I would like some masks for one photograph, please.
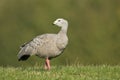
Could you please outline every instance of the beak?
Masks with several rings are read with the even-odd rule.
[[[53,22],[52,25],[55,25]]]
[[[55,22],[51,23],[54,25],[55,25]]]

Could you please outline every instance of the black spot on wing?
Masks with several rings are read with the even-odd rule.
[[[27,60],[30,56],[31,55],[24,55],[19,59],[17,60],[19,61],[23,61]]]
[[[26,47],[25,46],[25,45],[32,41],[33,41],[33,39],[31,40],[30,41],[25,43],[20,46],[20,48]]]

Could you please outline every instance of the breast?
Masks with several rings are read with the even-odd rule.
[[[56,42],[57,47],[61,50],[62,50],[67,46],[68,42],[68,38],[66,34],[62,34],[64,35],[59,35]]]

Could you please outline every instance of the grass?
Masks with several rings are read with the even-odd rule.
[[[58,66],[60,67],[56,66],[57,67],[53,66],[52,65],[52,69],[49,71],[43,70],[42,67],[37,66],[33,67],[2,67],[1,65],[0,70],[0,80],[120,80],[120,66],[114,66],[103,65],[99,66]]]

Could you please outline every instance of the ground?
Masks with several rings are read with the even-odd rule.
[[[90,65],[88,66],[78,65],[76,66],[52,66],[51,70],[48,71],[43,69],[43,68],[39,66],[29,67],[11,67],[9,66],[5,67],[1,66],[0,69],[0,80],[120,80],[120,66],[114,66],[102,65],[96,66]]]

